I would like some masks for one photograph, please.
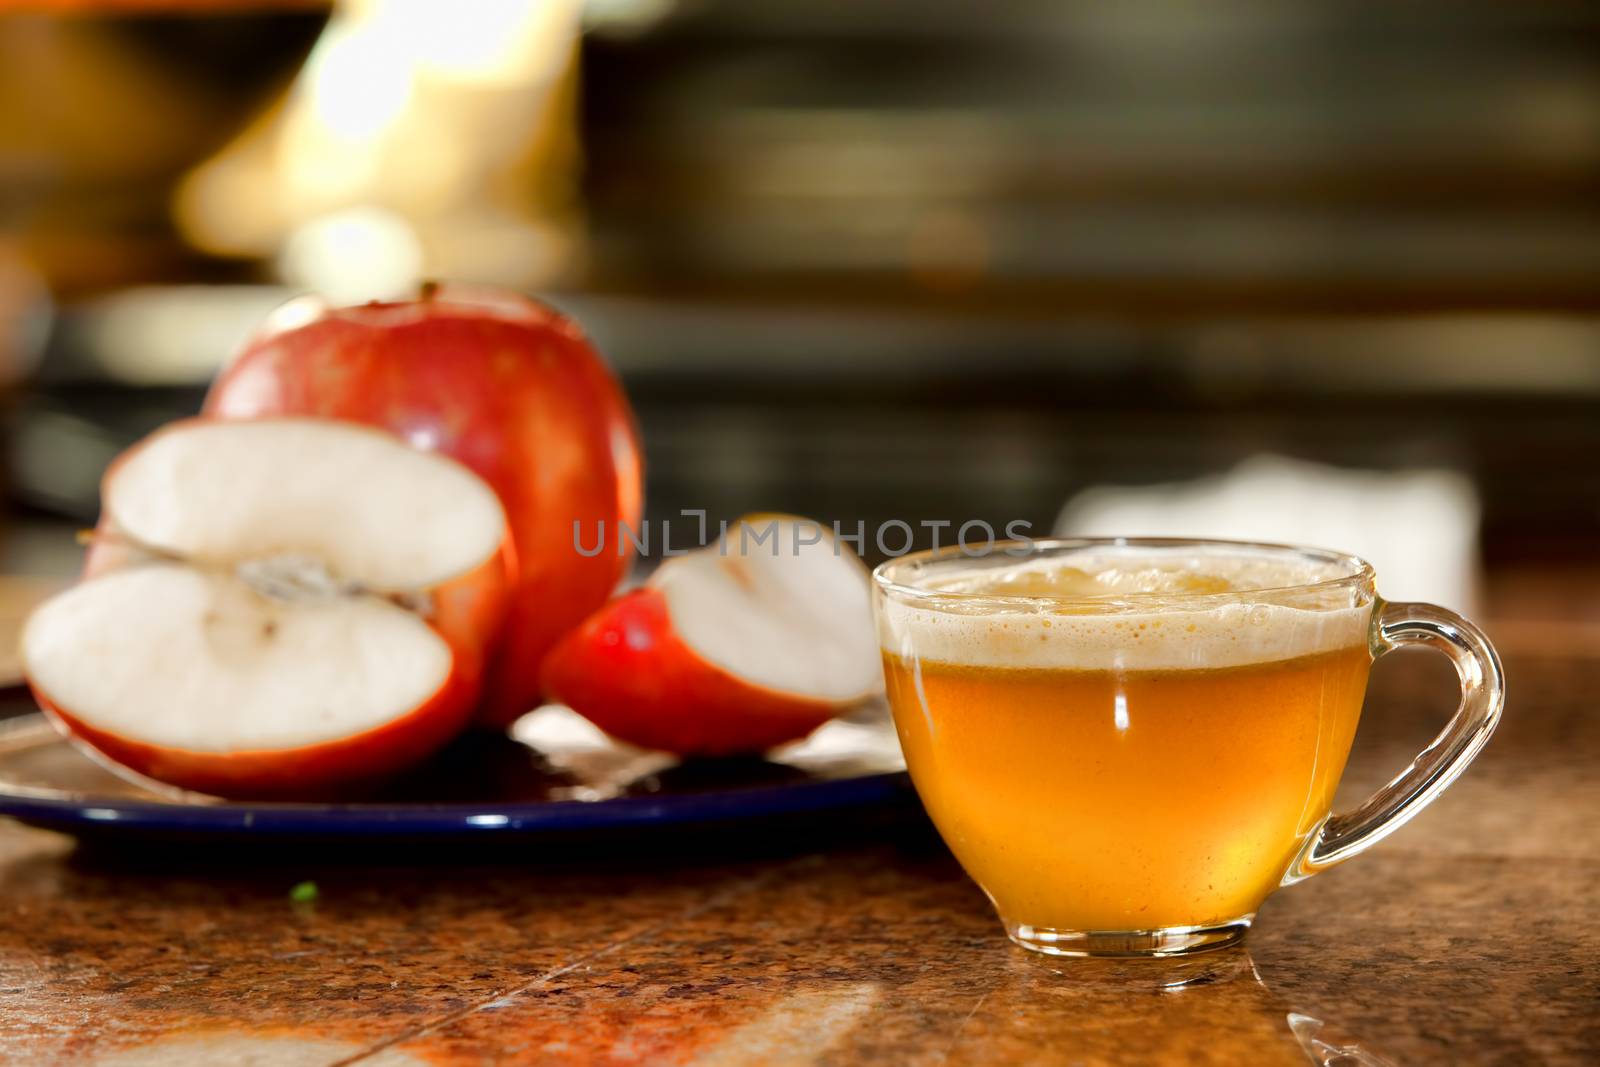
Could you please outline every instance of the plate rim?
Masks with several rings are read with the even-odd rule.
[[[30,825],[58,829],[243,833],[270,836],[445,836],[574,831],[749,821],[770,817],[886,803],[911,792],[908,771],[894,770],[834,778],[760,784],[702,793],[635,794],[590,801],[574,800],[487,802],[294,802],[217,800],[207,803],[92,795],[58,796],[59,791],[0,783],[0,814]],[[0,745],[44,727],[56,743],[64,743],[41,712],[0,721]]]

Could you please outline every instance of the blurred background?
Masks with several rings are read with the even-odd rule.
[[[98,473],[121,447],[165,420],[196,410],[208,379],[267,310],[306,288],[353,301],[405,293],[430,276],[533,290],[580,319],[615,365],[637,409],[646,449],[650,516],[704,507],[714,519],[774,507],[840,522],[1026,520],[1034,531],[1211,532],[1327,543],[1376,555],[1388,590],[1475,605],[1545,641],[1544,622],[1575,613],[1600,628],[1600,6],[1581,0],[1419,2],[948,0],[360,0],[335,4],[253,0],[56,0],[0,15],[0,336],[6,514],[0,566],[7,574],[66,575],[77,565],[69,531],[94,519]]]

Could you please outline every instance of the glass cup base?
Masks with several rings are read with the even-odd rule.
[[[1083,931],[1053,928],[1013,922],[1002,917],[1008,935],[1014,943],[1032,952],[1061,957],[1166,957],[1184,955],[1230,947],[1241,941],[1254,919],[1254,914],[1219,923],[1126,931]]]

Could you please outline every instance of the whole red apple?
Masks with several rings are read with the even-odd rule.
[[[642,462],[632,414],[621,389],[594,347],[572,321],[535,301],[504,291],[430,283],[414,301],[335,308],[312,296],[279,308],[213,385],[204,410],[222,418],[302,413],[364,423],[389,430],[419,448],[441,452],[468,466],[496,489],[506,509],[515,551],[510,609],[499,637],[480,719],[489,726],[504,725],[539,703],[541,661],[563,634],[606,601],[627,566],[616,523],[638,524],[642,493]],[[575,523],[581,525],[584,546],[591,549],[604,522],[604,551],[587,556],[577,550]]]

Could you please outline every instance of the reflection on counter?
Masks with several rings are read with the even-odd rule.
[[[1015,973],[976,1002],[939,1053],[939,1063],[1023,1062],[1072,1064],[1093,1067],[1131,1062],[1151,1064],[1233,1064],[1334,1067],[1391,1067],[1391,1062],[1322,1020],[1290,1010],[1265,986],[1246,953],[1225,953],[1180,963],[1169,961],[1084,965],[1067,972]],[[698,999],[660,1000],[648,990],[617,992],[636,1001],[637,1016],[572,1028],[529,1023],[519,1054],[495,1062],[548,1062],[581,1048],[584,1063],[670,1063],[696,1067],[759,1063],[771,1067],[807,1067],[832,1062],[843,1046],[855,1044],[896,991],[883,982],[843,980],[741,996],[710,1010]],[[86,1061],[100,1067],[192,1067],[229,1064],[282,1065],[360,1062],[378,1067],[466,1063],[465,1050],[421,1033],[395,1048],[354,1026],[246,1029],[196,1023],[146,1044],[97,1048]],[[475,1009],[487,1013],[512,1007],[512,999],[538,996],[537,982]]]

